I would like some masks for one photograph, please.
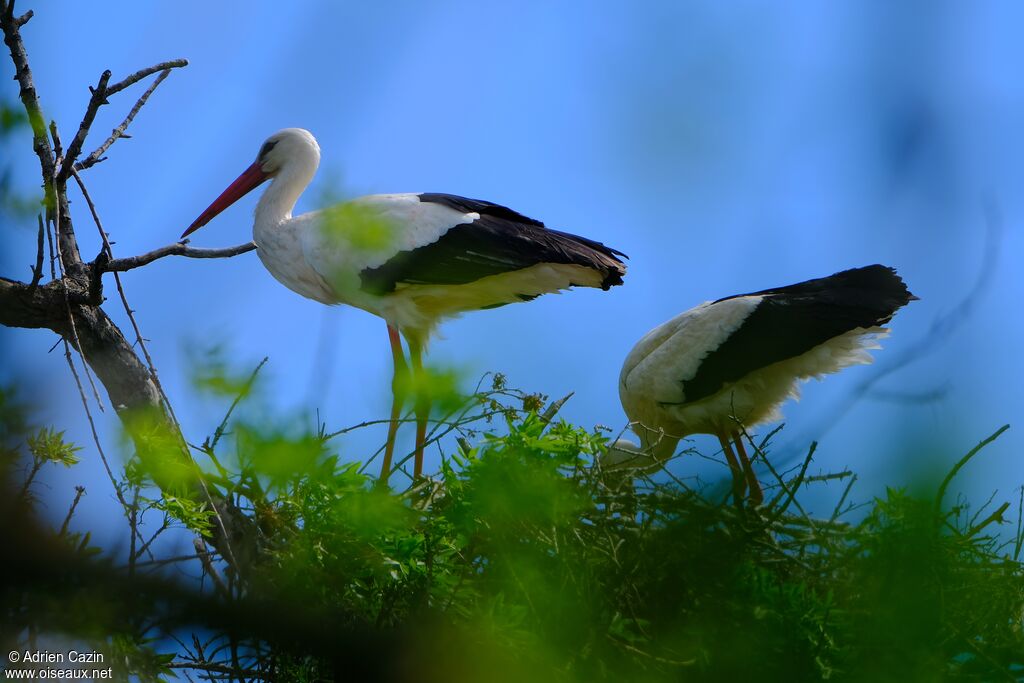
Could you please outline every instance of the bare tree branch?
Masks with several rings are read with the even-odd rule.
[[[1009,423],[1001,427],[988,437],[982,440],[958,461],[948,473],[940,485],[935,501],[935,508],[936,512],[940,511],[943,498],[948,487],[952,480],[961,469],[979,452],[988,445],[997,439],[1004,432],[1010,428]]]
[[[188,246],[187,242],[174,243],[137,256],[116,259],[112,259],[101,267],[103,272],[123,272],[144,266],[157,260],[169,256],[182,256],[188,258],[210,259],[221,258],[230,258],[256,249],[256,245],[252,242],[226,248],[212,249],[195,248]]]
[[[102,156],[112,145],[115,141],[123,137],[129,137],[125,131],[151,95],[155,90],[167,77],[171,73],[170,69],[164,69],[138,100],[121,123],[114,129],[106,141],[84,159],[74,164],[74,171],[85,170],[107,158]]]
[[[46,221],[56,226],[56,245],[51,244],[51,272],[56,255],[64,272],[45,285],[0,277],[0,324],[11,327],[52,329],[78,351],[99,380],[133,440],[140,458],[178,459],[187,479],[159,480],[156,484],[210,505],[218,521],[209,540],[235,570],[243,570],[255,553],[256,536],[252,521],[219,491],[210,490],[192,459],[187,444],[152,375],[123,334],[102,308],[101,276],[111,261],[105,248],[92,264],[83,262],[77,244],[66,187],[97,110],[109,96],[150,75],[187,64],[186,60],[174,60],[138,71],[109,87],[109,72],[103,74],[93,92],[82,121],[62,160],[58,160],[60,143],[55,124],[50,126],[51,142],[19,29],[29,15],[15,19],[11,0],[0,0],[0,25],[13,62],[21,99],[33,131],[33,148],[39,159],[45,195]],[[121,271],[177,252],[194,257],[221,257],[251,250],[253,245],[199,254],[182,244],[147,259],[122,262]],[[154,443],[153,432],[167,433],[178,446]]]
[[[69,291],[66,264],[59,239],[57,245],[57,263],[60,275],[59,281],[62,287],[65,297],[65,306],[71,334],[70,339],[82,357],[84,370],[100,411],[104,413],[104,408],[91,373],[88,362],[79,339],[77,327],[75,323]],[[69,363],[77,383],[78,377],[73,365],[68,347],[68,339],[65,335],[65,348]],[[79,381],[79,389],[81,392],[81,385]],[[88,408],[86,403],[86,411],[88,415]],[[84,393],[82,399],[85,404]],[[59,222],[59,214],[56,222]]]
[[[64,309],[63,291],[60,283],[55,280],[43,285],[32,288],[27,284],[6,278],[0,277],[0,325],[30,329],[49,329],[61,334],[69,333]]]
[[[80,501],[81,497],[85,494],[86,490],[84,486],[79,485],[75,486],[76,494],[61,527],[58,535],[63,536],[67,533],[70,522]]]
[[[67,149],[67,153],[58,173],[58,183],[62,183],[70,177],[99,108],[108,103],[108,98],[153,73],[163,72],[153,85],[141,96],[124,121],[105,143],[87,159],[89,165],[96,163],[96,159],[121,135],[155,89],[166,77],[171,69],[186,66],[188,62],[184,58],[165,62],[137,71],[115,85],[108,85],[112,73],[108,70],[103,72],[96,87],[91,89],[91,96],[77,133]],[[79,166],[84,169],[89,166]]]
[[[180,433],[164,412],[162,397],[149,372],[119,328],[100,307],[72,305],[71,310],[81,351],[107,392],[110,402],[132,434],[133,416],[150,415],[167,422],[166,428],[172,432]],[[65,282],[70,293],[84,296],[84,285],[72,279],[56,280],[31,290],[27,284],[0,277],[0,324],[10,327],[51,329],[66,339],[73,339],[63,289]],[[215,490],[209,489],[201,480],[196,486],[203,500],[209,500],[220,522],[210,542],[228,558],[236,558],[232,563],[250,560],[255,539],[251,521],[225,497]],[[149,447],[144,434],[135,444],[143,455]],[[160,457],[167,458],[168,452],[162,451]]]
[[[155,73],[168,70],[175,68],[181,68],[188,65],[188,59],[180,58],[163,62],[140,70],[133,73],[121,81],[107,88],[107,95],[113,95],[123,90],[144,78]]]
[[[47,137],[42,110],[35,87],[24,44],[21,38],[19,29],[28,19],[24,22],[13,17],[13,2],[0,1],[0,27],[4,35],[4,41],[9,49],[15,68],[15,78],[19,84],[19,95],[28,116],[33,133],[33,148],[40,161],[44,184],[50,184],[54,174],[54,154]],[[31,17],[31,11],[26,16]]]
[[[32,269],[32,279],[29,286],[31,290],[38,286],[43,274],[44,242],[44,225],[42,215],[38,213],[38,224],[37,251],[36,262]]]
[[[160,383],[157,371],[127,298],[117,271],[114,275],[117,288],[127,316],[135,332],[138,345],[142,351],[149,370],[149,375],[162,401],[163,414],[172,427],[172,433],[176,436],[185,459],[193,465],[188,445],[183,435],[171,403]],[[101,253],[102,259],[97,259],[97,265],[108,262],[112,254],[112,249],[95,206],[85,185],[78,173],[72,167],[72,173],[86,201],[104,246]],[[197,480],[202,493],[210,504],[224,538],[229,536],[227,528],[220,511],[203,478],[198,475]],[[225,542],[221,549],[232,566],[238,566],[229,542]],[[94,280],[98,281],[101,274],[98,268],[94,267]],[[133,540],[136,526],[132,524]],[[96,284],[97,298],[100,285]],[[97,401],[102,411],[102,406],[97,395]],[[117,497],[123,501],[120,490]]]
[[[33,133],[33,148],[40,162],[45,204],[48,216],[57,209],[63,216],[68,217],[69,211],[65,196],[60,192],[56,181],[57,165],[56,155],[48,137],[42,109],[29,64],[26,49],[19,30],[25,17],[13,18],[13,0],[0,0],[0,27],[4,35],[4,42],[8,46],[15,69],[15,78],[19,84],[19,93]],[[81,261],[70,218],[58,221],[58,239],[70,271],[77,277],[81,272]],[[57,130],[53,125],[54,138]]]
[[[75,161],[80,153],[95,117],[100,107],[107,103],[107,85],[112,74],[110,70],[105,70],[101,75],[97,84],[94,88],[90,88],[91,96],[80,124],[78,130],[68,146],[65,157],[57,175],[58,184],[63,184],[69,177]]]
[[[159,380],[156,368],[129,303],[118,273],[114,271],[114,277],[116,285],[123,307],[136,335],[136,341],[143,353],[150,371],[150,375],[164,399],[165,407],[172,419],[176,422],[176,417],[169,400],[163,390]],[[94,203],[84,183],[76,170],[71,171],[87,204],[104,247],[104,253],[107,258],[103,259],[102,263],[108,263],[113,254],[112,249]],[[97,280],[101,274],[100,268],[94,268]]]

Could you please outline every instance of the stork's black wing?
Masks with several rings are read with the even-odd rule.
[[[725,385],[761,368],[798,356],[831,339],[858,328],[869,328],[887,323],[900,307],[915,299],[894,269],[875,264],[788,286],[720,299],[714,303],[746,296],[763,296],[762,300],[735,332],[705,358],[692,379],[684,382],[684,394],[688,403],[713,395]]]
[[[621,284],[626,267],[618,257],[625,255],[596,241],[546,228],[542,222],[527,217],[501,205],[447,194],[425,193],[419,195],[420,201],[442,205],[464,213],[477,213],[480,217],[471,222],[452,226],[436,242],[396,255],[380,266],[364,270],[360,274],[363,289],[378,295],[393,291],[399,283],[456,285],[470,283],[485,277],[518,270],[545,263],[578,265],[593,269],[602,275],[602,289]]]

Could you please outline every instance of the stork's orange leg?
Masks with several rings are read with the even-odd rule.
[[[430,408],[428,382],[423,370],[422,359],[422,344],[418,339],[407,334],[407,341],[409,345],[412,369],[415,379],[415,412],[417,421],[413,478],[417,478],[422,475],[424,455],[424,445]]]
[[[746,453],[745,448],[742,442],[742,435],[735,431],[732,434],[732,439],[735,443],[740,462],[743,468],[743,473],[746,479],[746,483],[750,493],[750,499],[757,505],[762,504],[764,499],[763,492],[752,466],[751,462]]]
[[[394,371],[392,385],[393,399],[383,462],[379,481],[380,485],[386,485],[390,473],[395,445],[396,434],[398,429],[401,410],[404,402],[404,389],[401,385],[402,377],[407,371],[404,355],[398,330],[388,323],[387,328],[393,357]]]
[[[718,438],[732,474],[733,482],[733,491],[735,502],[739,506],[742,502],[745,491],[745,483],[743,470],[734,453],[727,437],[723,434],[717,434]]]

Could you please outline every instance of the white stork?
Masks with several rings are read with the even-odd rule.
[[[272,180],[256,206],[253,237],[261,261],[274,277],[296,293],[325,304],[351,304],[385,319],[394,363],[394,398],[380,481],[387,482],[403,400],[399,379],[407,370],[399,333],[405,336],[414,374],[423,379],[421,353],[438,321],[466,311],[496,307],[575,286],[598,287],[605,290],[622,283],[626,268],[618,251],[588,239],[546,228],[544,224],[498,204],[446,194],[421,193],[368,195],[328,209],[292,216],[293,207],[319,167],[320,149],[313,135],[304,129],[290,128],[276,132],[263,143],[256,160],[182,233],[182,240],[264,181]],[[416,399],[417,425],[414,476],[422,474],[423,451],[429,407],[425,399]]]
[[[716,435],[733,474],[734,489],[738,502],[748,486],[752,502],[760,503],[764,498],[741,439],[742,428],[781,419],[780,406],[789,398],[799,397],[798,382],[838,371],[850,365],[871,363],[869,350],[880,348],[878,340],[889,333],[884,326],[897,310],[915,298],[893,268],[871,265],[784,287],[729,297],[698,305],[648,332],[627,355],[619,379],[620,400],[635,433],[641,438],[639,445],[620,439],[610,446],[601,463],[611,469],[634,467],[653,472],[672,456],[680,438],[693,434]]]

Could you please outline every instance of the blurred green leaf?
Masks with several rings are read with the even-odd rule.
[[[40,460],[58,463],[66,467],[71,467],[79,462],[79,458],[74,454],[82,449],[64,440],[65,431],[58,431],[51,428],[41,428],[35,435],[28,438],[28,447],[33,456]]]

